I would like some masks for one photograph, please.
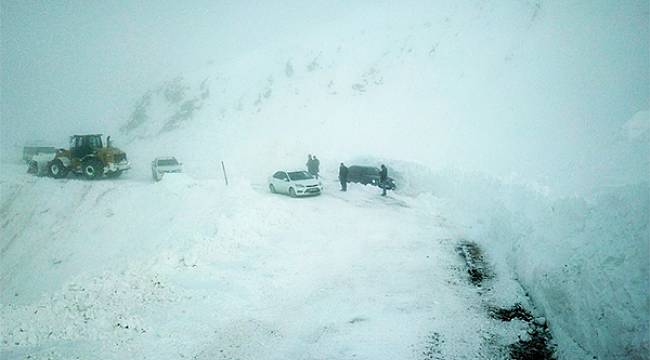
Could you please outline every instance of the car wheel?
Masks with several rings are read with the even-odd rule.
[[[293,188],[289,188],[289,196],[293,198],[297,197],[296,196],[295,190]]]
[[[55,159],[49,164],[48,169],[48,173],[51,177],[56,178],[63,178],[68,175],[68,170],[63,164],[61,160],[57,159]]]
[[[89,159],[82,164],[82,171],[85,177],[90,180],[99,178],[103,173],[103,165],[100,160],[94,159]]]
[[[271,193],[275,194],[276,192],[276,190],[273,184],[269,184],[269,189]]]

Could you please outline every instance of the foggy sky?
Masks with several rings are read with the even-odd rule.
[[[67,138],[70,131],[88,132],[105,130],[123,122],[136,98],[155,84],[212,61],[217,62],[231,58],[269,42],[298,33],[299,29],[334,18],[337,12],[342,10],[342,1],[310,1],[306,4],[298,1],[221,1],[195,0],[187,2],[171,1],[3,1],[1,5],[1,30],[2,136],[3,148],[34,138],[48,141]]]

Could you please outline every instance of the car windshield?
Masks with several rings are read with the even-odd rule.
[[[178,163],[176,159],[160,159],[162,160],[158,160],[158,165],[161,166],[169,166],[178,165]]]
[[[299,171],[297,172],[289,172],[288,174],[290,179],[294,181],[301,180],[305,180],[314,178],[310,174],[304,171]]]

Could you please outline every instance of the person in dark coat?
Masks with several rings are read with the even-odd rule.
[[[313,175],[317,178],[319,178],[319,172],[320,162],[318,158],[314,155],[312,159],[313,167]]]
[[[341,163],[339,169],[339,179],[341,186],[341,191],[347,191],[347,190],[348,168],[343,164],[345,163]]]
[[[314,168],[314,161],[311,154],[309,154],[308,157],[308,159],[306,163],[307,170],[311,175],[315,175]]]
[[[386,189],[388,186],[387,182],[388,174],[386,166],[382,163],[381,168],[381,169],[379,173],[380,181],[379,180],[379,185],[382,189],[382,196],[386,196]]]

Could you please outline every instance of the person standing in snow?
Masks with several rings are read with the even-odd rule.
[[[319,170],[320,162],[318,158],[314,155],[312,159],[313,163],[313,168],[314,172],[313,174],[318,180],[319,176]]]
[[[381,169],[379,173],[380,181],[379,180],[379,185],[382,189],[382,196],[386,196],[386,188],[388,187],[387,180],[388,177],[386,165],[382,164]]]
[[[347,191],[347,190],[348,168],[343,164],[345,163],[341,163],[339,169],[339,179],[341,186],[341,191]]]
[[[311,154],[308,154],[308,159],[306,163],[307,171],[312,175],[314,175],[314,161]]]

